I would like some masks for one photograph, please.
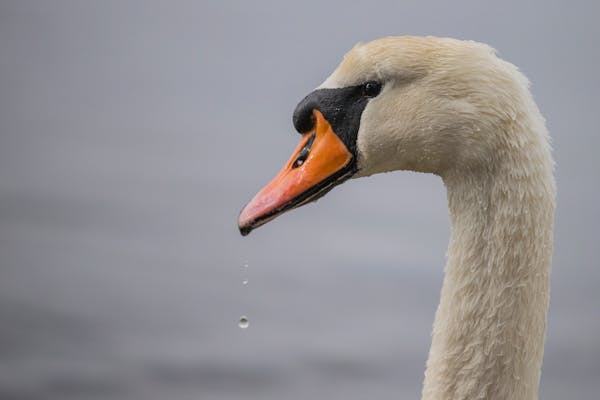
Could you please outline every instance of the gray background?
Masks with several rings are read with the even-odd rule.
[[[236,218],[244,203],[277,172],[299,140],[290,123],[293,106],[324,79],[357,41],[402,34],[450,36],[487,42],[498,49],[500,56],[518,65],[533,82],[532,90],[553,135],[559,187],[551,310],[541,389],[541,399],[596,398],[600,389],[600,272],[598,268],[600,66],[597,2],[452,1],[322,2],[172,2],[0,1],[0,399],[225,399],[418,398],[441,281],[449,228],[444,187],[438,177],[408,173],[396,173],[348,182],[317,203],[287,214],[244,239],[237,233]],[[241,331],[236,322],[241,314],[249,315],[250,327]],[[247,286],[242,285],[244,261],[249,262]]]

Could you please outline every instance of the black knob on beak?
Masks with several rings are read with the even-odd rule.
[[[308,132],[313,129],[315,124],[315,120],[313,115],[313,111],[316,107],[316,102],[314,96],[308,95],[297,105],[295,110],[293,114],[293,123],[296,130],[300,133],[304,133]]]

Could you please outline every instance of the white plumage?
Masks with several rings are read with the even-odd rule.
[[[374,79],[385,82],[382,93],[370,101],[363,113],[357,140],[359,177],[394,170],[410,170],[434,173],[441,176],[447,189],[452,228],[440,304],[436,314],[423,391],[423,400],[484,399],[529,400],[537,398],[543,350],[549,292],[555,188],[549,139],[543,119],[529,92],[527,79],[511,64],[497,58],[493,49],[480,43],[433,37],[394,37],[355,46],[320,88],[346,87]]]

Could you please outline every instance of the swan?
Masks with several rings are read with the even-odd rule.
[[[346,54],[338,67],[322,84],[299,103],[293,114],[293,126],[302,135],[300,143],[281,172],[248,203],[239,216],[238,225],[242,236],[287,211],[315,200],[346,180],[396,170],[409,170],[440,175],[446,188],[451,227],[443,285],[434,322],[422,393],[422,399],[537,399],[546,327],[552,250],[552,235],[556,192],[550,142],[544,121],[530,93],[528,81],[515,66],[497,57],[494,49],[482,43],[435,37],[389,37],[357,45]]]

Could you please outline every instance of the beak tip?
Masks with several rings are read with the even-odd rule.
[[[246,236],[253,230],[253,228],[249,226],[246,226],[238,225],[239,230],[241,235],[245,237]]]
[[[252,221],[248,214],[248,206],[246,206],[240,213],[239,217],[238,218],[238,228],[242,236],[246,236],[253,230]]]

